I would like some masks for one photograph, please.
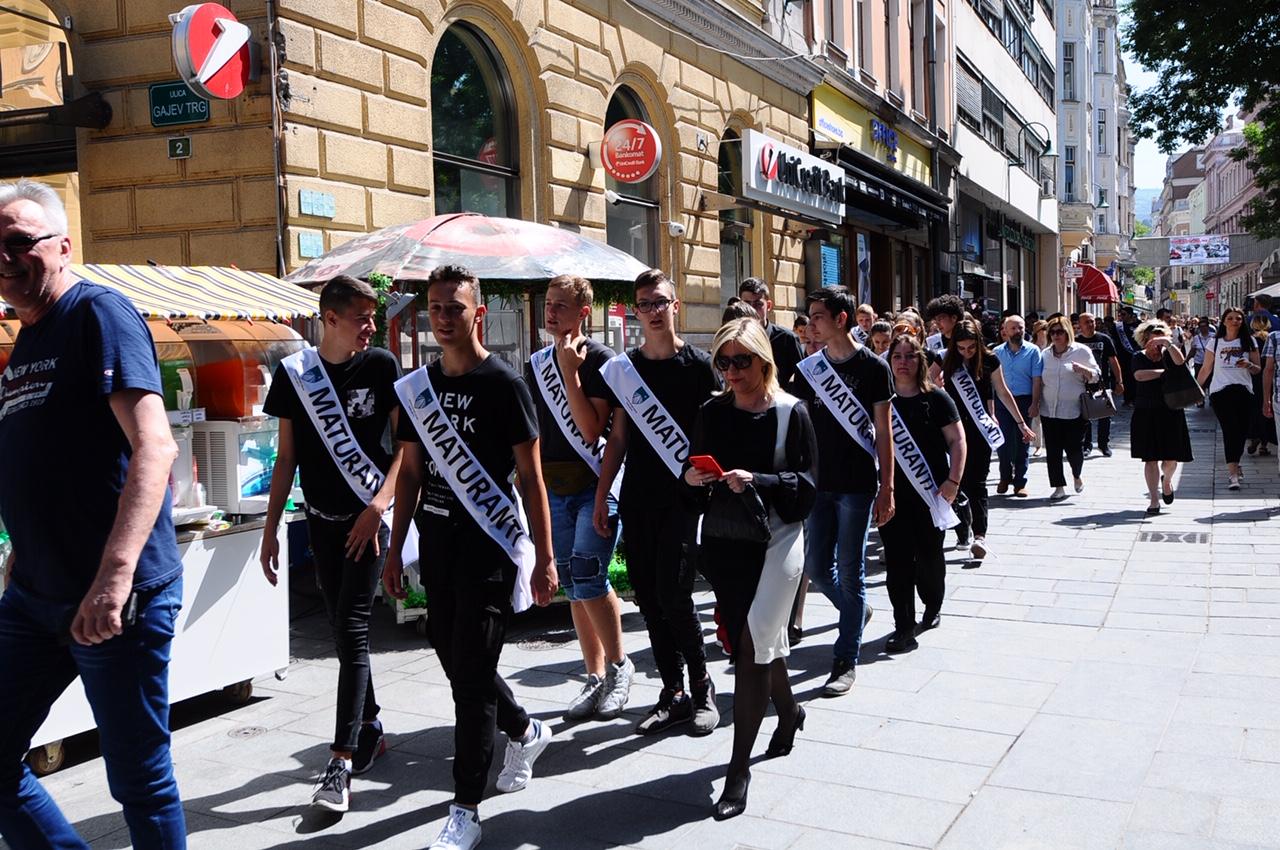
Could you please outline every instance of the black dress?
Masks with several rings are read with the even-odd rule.
[[[1164,375],[1154,380],[1140,381],[1135,379],[1134,412],[1131,422],[1131,457],[1145,461],[1167,461],[1190,462],[1194,459],[1184,410],[1171,410],[1164,402]],[[1167,353],[1163,354],[1162,362],[1158,364],[1150,360],[1142,350],[1132,356],[1132,370],[1188,368],[1174,363]]]
[[[753,484],[769,512],[773,536],[769,544],[701,537],[699,567],[712,586],[720,609],[721,620],[735,649],[744,628],[750,627],[756,663],[765,664],[789,654],[786,629],[803,567],[803,548],[800,542],[800,526],[815,500],[816,439],[805,403],[782,392],[778,401],[761,414],[735,408],[729,392],[703,403],[694,430],[691,455],[712,455],[723,470],[742,469],[753,473]],[[780,466],[774,462],[778,430],[779,401],[791,405],[783,450],[785,459]],[[705,508],[711,487],[686,488],[700,512]],[[716,483],[712,487],[728,487],[724,484]]]

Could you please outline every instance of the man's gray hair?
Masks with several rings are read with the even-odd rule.
[[[27,200],[37,204],[44,210],[45,218],[56,235],[66,236],[69,228],[67,215],[62,201],[55,190],[47,184],[23,178],[11,183],[0,183],[0,209],[18,200]]]

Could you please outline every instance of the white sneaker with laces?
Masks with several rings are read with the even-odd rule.
[[[429,846],[429,850],[471,850],[479,844],[481,837],[481,829],[477,812],[455,805],[451,805],[448,819],[435,841]]]
[[[1229,476],[1228,490],[1237,490],[1241,489],[1240,476]]]
[[[612,719],[620,716],[628,701],[635,668],[629,657],[625,656],[618,664],[608,663],[603,692],[597,711],[597,716],[604,719]]]
[[[334,756],[329,762],[312,797],[312,805],[332,812],[345,813],[349,808],[351,769],[351,762]]]
[[[970,548],[970,553],[973,559],[978,560],[984,559],[988,553],[988,548],[984,537],[976,537],[973,542]]]
[[[583,720],[594,715],[605,693],[606,686],[604,678],[590,673],[580,692],[571,701],[564,715],[567,720]]]
[[[504,765],[496,783],[497,790],[504,793],[519,791],[526,787],[533,775],[533,764],[551,742],[553,733],[547,725],[536,719],[531,719],[534,729],[534,737],[530,742],[523,744],[516,740],[509,740],[504,757]]]

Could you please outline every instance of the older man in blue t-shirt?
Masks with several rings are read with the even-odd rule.
[[[10,847],[87,847],[22,760],[55,699],[79,676],[95,717],[112,796],[121,803],[135,848],[185,848],[185,822],[169,752],[167,666],[182,594],[181,567],[170,511],[168,477],[177,452],[162,403],[159,367],[149,331],[133,306],[116,291],[73,278],[66,212],[52,188],[26,180],[0,185],[0,297],[16,310],[22,328],[0,382],[0,514],[14,546],[0,610],[0,832]]]
[[[1028,423],[1037,416],[1042,389],[1043,363],[1040,350],[1033,344],[1025,344],[1025,322],[1021,316],[1011,315],[1004,320],[1001,333],[1006,341],[995,347],[994,352],[1000,362],[1005,383],[1016,401],[1023,418]],[[998,450],[1000,478],[997,488],[997,494],[1007,494],[1011,485],[1016,497],[1027,497],[1028,445],[1022,439],[1020,425],[1002,405],[996,405],[996,415],[1006,440]]]

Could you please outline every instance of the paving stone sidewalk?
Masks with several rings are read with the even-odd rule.
[[[712,640],[711,593],[698,593],[724,719],[711,737],[635,737],[631,727],[660,690],[641,621],[633,606],[626,608],[627,646],[641,671],[627,716],[611,723],[566,724],[560,712],[580,685],[581,665],[565,606],[517,618],[500,669],[529,710],[552,723],[556,736],[527,791],[488,799],[482,808],[485,850],[612,847],[789,850],[840,848],[1196,848],[1280,847],[1280,480],[1275,457],[1245,457],[1245,489],[1228,492],[1216,423],[1208,409],[1191,413],[1196,462],[1180,471],[1175,505],[1148,519],[1140,463],[1127,458],[1127,416],[1116,419],[1115,458],[1087,460],[1084,494],[1050,505],[1042,460],[1033,465],[1031,499],[992,496],[991,554],[978,569],[951,552],[943,627],[922,637],[919,651],[891,658],[881,652],[892,623],[882,576],[874,566],[868,581],[876,615],[868,627],[857,684],[847,697],[825,700],[818,695],[829,667],[835,612],[819,594],[809,595],[805,640],[790,656],[794,687],[810,715],[790,757],[755,763],[747,815],[719,824],[708,818],[731,749],[733,679]],[[391,749],[368,775],[355,780],[352,811],[343,818],[314,816],[304,808],[331,736],[337,665],[316,596],[303,579],[293,601],[294,661],[287,681],[259,680],[251,704],[233,709],[212,695],[175,708],[175,760],[194,848],[424,848],[439,829],[450,798],[453,705],[440,664],[411,627],[396,627],[387,608],[376,610],[374,671]],[[69,741],[70,765],[43,781],[94,849],[128,847],[123,821],[109,796],[95,735]],[[767,718],[756,750],[762,754],[776,722]]]

